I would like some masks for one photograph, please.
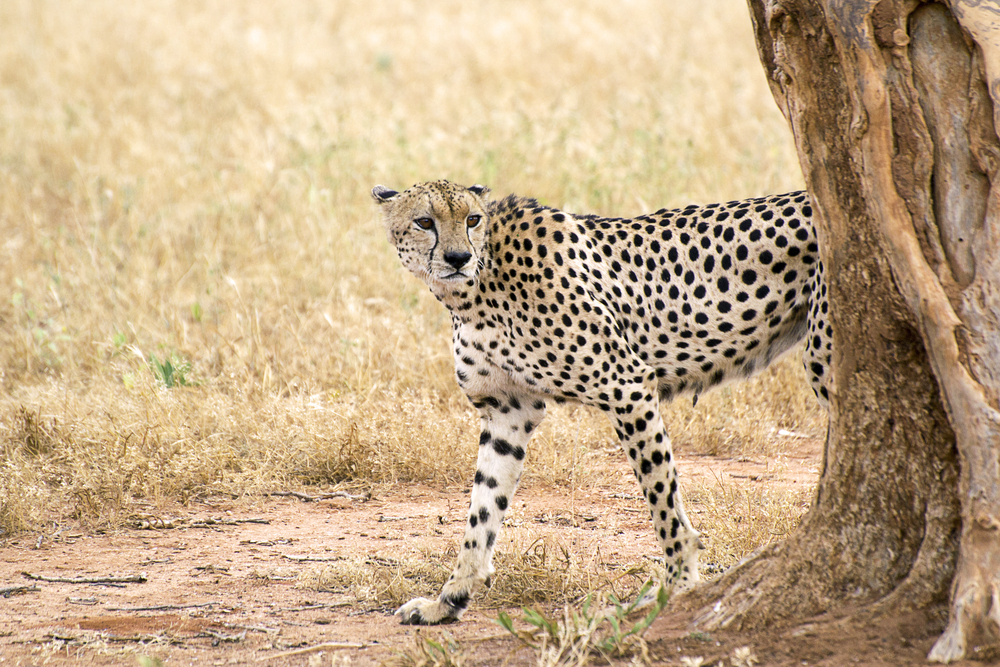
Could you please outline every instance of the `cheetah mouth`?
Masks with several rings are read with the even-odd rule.
[[[451,273],[440,277],[441,280],[447,280],[466,279],[471,277],[461,271],[455,271]]]

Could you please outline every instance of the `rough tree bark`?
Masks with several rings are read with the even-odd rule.
[[[949,611],[949,624],[927,658],[944,663],[962,658],[972,646],[1000,645],[1000,166],[1000,4],[992,0],[749,0],[758,46],[775,99],[791,125],[806,179],[818,210],[818,233],[829,286],[834,345],[830,425],[817,497],[799,529],[783,543],[774,546],[694,594],[702,627],[751,628],[830,613],[864,618],[937,605]]]

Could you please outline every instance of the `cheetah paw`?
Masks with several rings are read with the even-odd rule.
[[[407,602],[394,613],[401,618],[401,625],[435,625],[455,622],[459,620],[460,611],[449,605],[444,604],[437,600],[429,600],[425,598],[417,598]]]

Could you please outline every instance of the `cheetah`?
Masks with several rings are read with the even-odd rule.
[[[492,556],[502,521],[520,480],[529,439],[545,415],[547,403],[571,401],[597,407],[608,415],[641,487],[663,553],[668,584],[680,592],[698,583],[699,535],[685,514],[671,447],[660,413],[659,401],[699,393],[730,380],[755,374],[805,336],[804,361],[813,389],[824,406],[828,397],[825,382],[832,351],[823,269],[812,224],[812,201],[802,192],[655,212],[630,219],[570,214],[515,195],[492,201],[485,185],[465,187],[442,180],[418,184],[400,193],[379,185],[371,190],[382,216],[387,236],[405,267],[422,280],[451,314],[456,380],[482,418],[470,509],[455,568],[437,599],[414,598],[397,611],[403,624],[431,625],[459,620],[479,586],[488,586],[493,573]]]

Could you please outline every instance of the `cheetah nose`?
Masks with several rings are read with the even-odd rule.
[[[464,266],[472,256],[470,252],[447,252],[443,255],[446,262],[457,270]]]

